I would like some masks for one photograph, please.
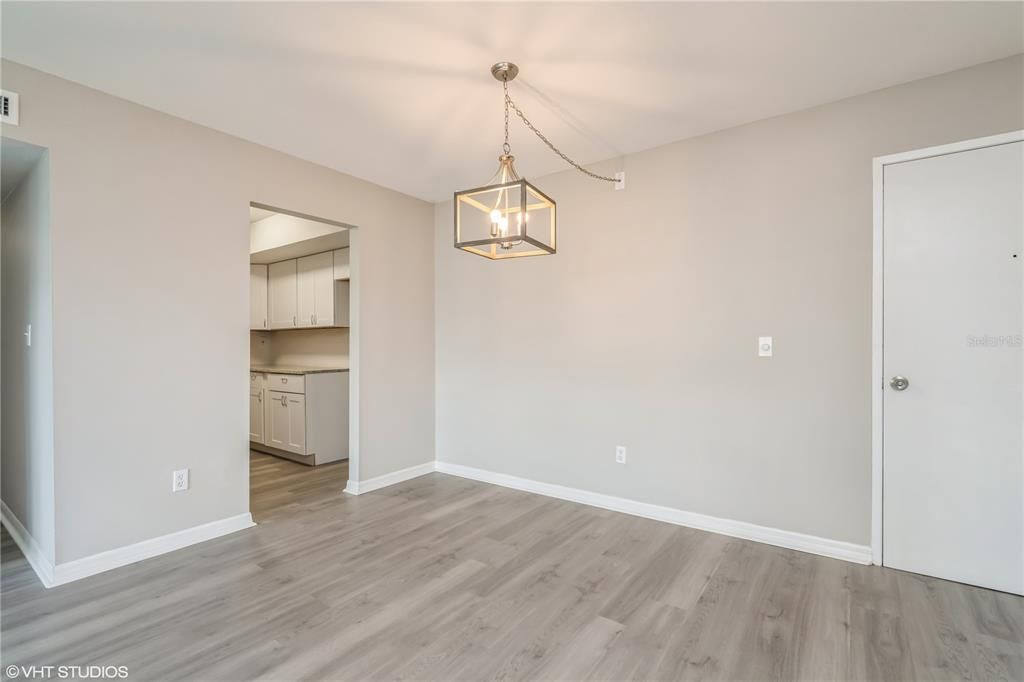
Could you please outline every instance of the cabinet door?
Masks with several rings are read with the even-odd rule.
[[[298,326],[334,326],[334,295],[333,256],[331,251],[297,259],[297,312]]]
[[[333,257],[334,261],[333,266],[333,276],[335,280],[350,280],[350,248],[344,248],[333,251]]]
[[[297,280],[296,259],[270,264],[268,269],[269,327],[275,329],[296,327]]]
[[[250,264],[250,329],[268,329],[268,270],[267,265],[257,264]]]
[[[305,396],[298,394],[292,394],[275,391],[267,391],[266,410],[266,444],[279,449],[302,455],[306,455],[305,446],[306,436],[305,413]]]
[[[249,438],[251,442],[264,443],[264,408],[263,397],[264,391],[261,385],[260,387],[250,387],[249,401],[250,415],[250,427]]]
[[[287,447],[285,449],[302,455],[306,455],[306,421],[305,396],[297,394],[286,394],[289,426]]]

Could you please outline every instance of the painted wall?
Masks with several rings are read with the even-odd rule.
[[[50,149],[54,337],[53,342],[56,523],[56,560],[58,564],[248,511],[247,383],[250,351],[248,327],[250,200],[358,226],[360,288],[353,293],[361,352],[359,417],[360,480],[432,460],[434,439],[433,260],[432,207],[427,203],[4,60],[3,87],[21,94],[22,124],[3,133]],[[171,471],[191,467],[191,490],[172,495]],[[404,414],[403,429],[394,429],[394,413]]]
[[[16,188],[3,199],[0,218],[2,315],[2,369],[2,457],[2,500],[37,542],[44,555],[53,562],[55,543],[54,464],[54,397],[50,206],[50,163],[45,151],[40,151],[40,158]],[[32,327],[32,346],[28,347],[23,334],[30,323]],[[2,153],[18,142],[4,141]]]
[[[870,389],[872,245],[872,157],[1024,128],[1024,60],[1014,57],[669,145],[594,166],[605,175],[625,169],[628,189],[620,192],[570,171],[534,181],[559,203],[558,255],[493,263],[452,249],[452,204],[436,206],[437,454],[439,460],[740,521],[866,545],[870,540]],[[757,358],[756,343],[759,335],[775,336],[775,358]],[[615,464],[614,447],[628,446],[627,465]],[[519,168],[529,177],[529,158]]]

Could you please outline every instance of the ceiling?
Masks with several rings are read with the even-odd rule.
[[[254,206],[250,206],[250,223],[254,222],[276,215],[275,211],[259,208]]]
[[[502,92],[489,73],[490,64],[506,58],[523,69],[511,90],[529,118],[565,151],[582,162],[601,160],[904,82],[1024,52],[1024,4],[1016,2],[604,3],[175,3],[11,2],[2,2],[2,55],[6,58],[428,200],[448,200],[453,190],[481,184],[493,174],[502,141]],[[513,120],[512,144],[521,174],[531,177],[562,169],[565,165]]]

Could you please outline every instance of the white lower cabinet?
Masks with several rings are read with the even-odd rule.
[[[249,441],[263,444],[265,438],[264,427],[265,422],[264,395],[263,374],[252,374],[250,378],[249,406],[250,408],[250,424]]]
[[[306,420],[305,399],[304,395],[268,390],[267,395],[267,423],[266,444],[295,454],[306,455]]]
[[[254,373],[250,377],[250,446],[257,450],[264,449],[274,454],[288,453],[300,456],[299,460],[312,465],[348,458],[348,372],[322,372],[305,374]]]

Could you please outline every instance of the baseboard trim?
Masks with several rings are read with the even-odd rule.
[[[359,495],[409,480],[435,471],[435,462],[431,461],[396,471],[363,481],[348,480],[344,492],[353,495]]]
[[[255,526],[250,513],[246,512],[242,514],[186,529],[68,562],[56,564],[54,571],[54,585],[61,585],[167,553]]]
[[[49,588],[54,587],[54,566],[35,539],[27,530],[18,518],[2,500],[0,500],[0,521],[6,528],[44,587]]]
[[[619,512],[734,537],[861,564],[871,564],[871,547],[697,513],[524,478],[451,463],[438,461],[435,465],[436,471],[443,473]]]

